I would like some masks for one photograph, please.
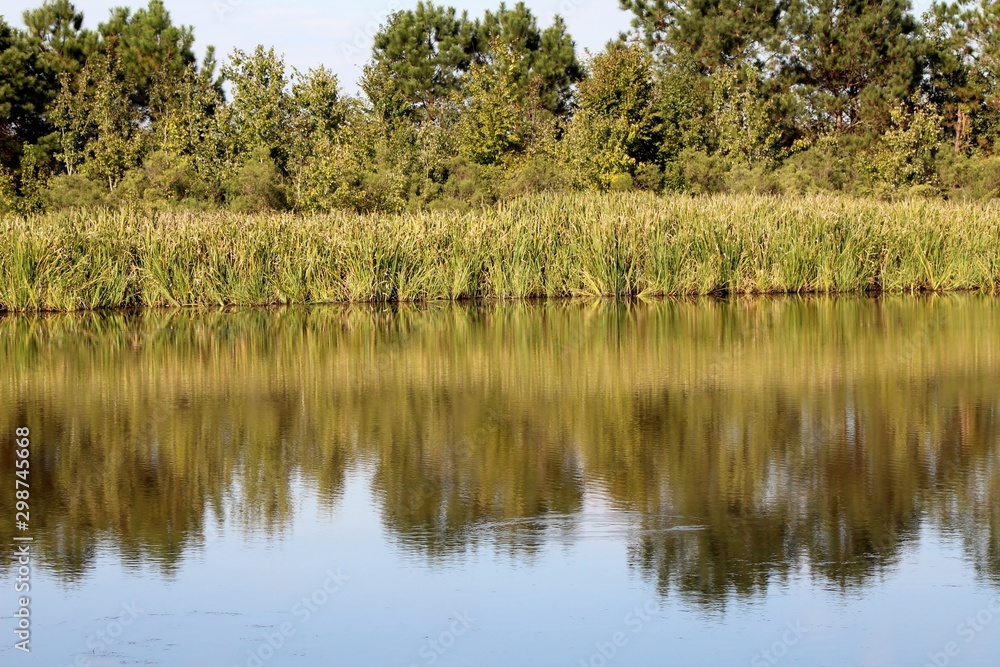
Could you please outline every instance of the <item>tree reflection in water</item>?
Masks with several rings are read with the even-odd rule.
[[[68,582],[85,577],[99,549],[113,549],[125,563],[156,563],[168,575],[187,551],[201,548],[210,522],[234,521],[247,532],[272,536],[293,529],[295,488],[313,490],[332,512],[351,472],[363,464],[373,470],[372,491],[387,530],[402,548],[430,559],[456,557],[482,543],[527,559],[550,539],[575,540],[588,492],[607,498],[625,525],[631,563],[665,591],[675,590],[704,605],[757,593],[803,569],[847,589],[893,566],[924,525],[959,534],[981,575],[1000,581],[1000,477],[997,412],[1000,394],[1000,306],[988,296],[873,299],[796,298],[615,303],[597,302],[191,311],[3,317],[0,321],[0,433],[27,424],[35,436],[32,482],[33,525],[43,564]],[[13,466],[12,440],[1,439],[3,470]],[[13,515],[11,494],[0,494],[0,511]],[[0,524],[0,540],[9,542],[11,526]]]

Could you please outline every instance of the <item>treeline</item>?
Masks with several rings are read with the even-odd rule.
[[[544,28],[523,2],[476,17],[425,1],[392,15],[378,33],[357,96],[346,95],[330,69],[296,71],[272,49],[236,50],[218,67],[212,48],[197,62],[192,28],[174,25],[161,0],[140,9],[117,8],[95,29],[85,28],[83,15],[69,0],[50,0],[24,14],[21,29],[0,16],[0,211],[142,204],[150,208],[324,211],[329,210],[386,211],[475,206],[536,192],[570,189],[796,193],[835,191],[861,195],[984,198],[1000,194],[1000,90],[1000,0],[935,4],[918,20],[905,0],[620,0],[621,8],[634,14],[633,30],[608,43],[600,53],[580,58],[561,18]]]

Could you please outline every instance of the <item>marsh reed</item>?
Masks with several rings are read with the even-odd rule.
[[[921,201],[888,202],[831,197],[781,198],[762,196],[667,197],[633,194],[541,196],[465,213],[440,211],[393,215],[332,214],[304,217],[287,214],[167,213],[98,210],[0,218],[0,310],[17,311],[136,307],[490,299],[577,296],[645,296],[821,292],[995,290],[1000,283],[1000,205]]]

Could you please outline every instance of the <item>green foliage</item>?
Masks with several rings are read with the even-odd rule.
[[[376,111],[391,118],[412,117],[418,122],[440,119],[463,86],[463,80],[474,65],[491,64],[500,56],[494,49],[502,49],[509,55],[507,84],[515,88],[510,95],[524,96],[533,90],[544,109],[559,115],[566,115],[571,107],[572,86],[581,79],[583,73],[575,54],[574,45],[563,20],[557,16],[550,27],[540,30],[535,17],[522,1],[510,9],[502,2],[496,12],[487,11],[482,21],[470,19],[465,11],[460,16],[454,8],[438,6],[421,0],[413,10],[396,12],[375,37],[372,61],[367,65],[360,85]]]
[[[1000,143],[1000,0],[961,0],[956,4],[935,3],[919,22],[911,14],[909,0],[620,0],[634,16],[635,35],[623,35],[581,66],[564,21],[558,16],[545,28],[524,2],[500,4],[478,17],[426,1],[392,15],[377,33],[358,97],[346,96],[336,76],[323,66],[304,73],[288,69],[275,49],[234,50],[217,77],[212,47],[201,64],[195,62],[193,28],[174,24],[163,0],[149,0],[144,8],[115,8],[95,31],[84,27],[82,15],[69,0],[48,0],[24,14],[23,30],[0,18],[0,151],[5,209],[23,212],[96,203],[114,207],[173,208],[384,213],[433,209],[468,210],[526,196],[565,189],[697,193],[740,192],[801,194],[832,191],[889,198],[937,194],[963,200],[994,196],[991,159]]]
[[[156,112],[149,127],[150,133],[149,141],[151,150],[161,152],[175,162],[182,161],[189,162],[200,182],[210,186],[204,192],[217,191],[221,183],[227,152],[225,127],[221,124],[219,112],[223,105],[222,96],[210,78],[190,65],[179,75],[155,79],[149,95]],[[218,197],[210,197],[207,201],[211,202]]]
[[[192,28],[185,26],[174,26],[162,0],[150,0],[147,7],[134,12],[126,7],[113,8],[108,21],[99,25],[97,32],[106,43],[113,42],[133,100],[139,106],[148,106],[150,99],[150,90],[155,80],[170,76],[179,76],[196,63],[192,48],[194,37]]]
[[[37,145],[27,145],[22,152],[19,162],[19,169],[16,175],[18,183],[17,193],[18,199],[18,210],[24,213],[37,212],[44,207],[43,194],[47,181],[51,174],[48,168],[47,154],[44,148]]]
[[[654,164],[646,163],[639,166],[636,170],[634,177],[634,184],[636,188],[653,192],[660,192],[665,188],[667,180],[666,175],[660,167]]]
[[[487,11],[481,26],[478,47],[486,50],[478,56],[479,62],[507,58],[507,84],[518,89],[517,94],[524,95],[530,90],[538,96],[541,106],[552,113],[563,115],[570,111],[572,86],[583,78],[583,70],[576,57],[573,41],[567,32],[563,19],[557,15],[551,26],[541,32],[535,18],[523,2],[518,2],[514,9],[508,9],[503,2],[496,13]]]
[[[350,111],[349,104],[343,97],[337,76],[325,67],[308,70],[304,75],[296,71],[294,84],[292,88],[292,102],[298,113],[296,131],[301,134],[310,135],[314,133],[329,134],[338,130],[346,121]]]
[[[935,158],[941,136],[940,118],[933,111],[918,107],[912,113],[901,106],[891,111],[892,126],[881,137],[862,162],[862,167],[874,185],[896,189],[904,186],[925,185],[935,180]]]
[[[628,192],[633,190],[635,186],[634,180],[631,174],[625,173],[620,173],[610,177],[609,188],[612,192]]]
[[[349,118],[357,118],[357,111],[352,102],[343,97],[336,76],[326,68],[318,68],[303,74],[296,72],[292,89],[287,170],[289,176],[293,207],[302,210],[322,210],[329,207],[344,208],[343,193],[333,194],[339,189],[348,189],[360,183],[360,162],[354,158],[362,153],[357,145],[347,151],[344,140],[348,135],[344,130]],[[345,207],[358,208],[357,204]]]
[[[502,199],[509,199],[550,192],[561,192],[570,189],[571,177],[564,164],[560,163],[555,156],[543,154],[537,154],[516,165],[507,173],[505,179],[498,185],[498,196]]]
[[[943,191],[950,199],[962,201],[973,201],[1000,198],[1000,156],[976,156],[968,157],[964,155],[945,152],[949,159],[939,161],[937,177]]]
[[[779,158],[781,150],[780,143],[781,137],[775,122],[776,116],[773,101],[768,99],[762,94],[760,81],[757,73],[749,68],[738,70],[730,68],[719,68],[711,77],[714,132],[714,141],[719,154],[727,156],[738,162],[755,164],[760,163],[771,164]]]
[[[255,212],[284,210],[288,205],[280,171],[266,149],[258,149],[255,154],[250,154],[240,166],[236,173],[225,185],[227,202],[230,209],[237,212]]]
[[[79,173],[54,176],[48,183],[42,195],[46,208],[55,210],[68,209],[82,209],[106,206],[108,193],[105,186]]]
[[[230,164],[240,165],[246,156],[266,154],[282,163],[285,156],[287,131],[292,109],[291,97],[287,89],[289,83],[283,58],[277,55],[273,48],[266,49],[259,44],[251,55],[236,48],[222,69],[222,74],[232,85],[232,100],[220,111],[220,121],[225,139]]]
[[[206,182],[197,168],[193,157],[160,150],[152,153],[146,157],[141,168],[133,170],[126,175],[119,190],[119,200],[126,203],[141,201],[151,209],[168,209],[183,208],[202,209],[218,200],[220,195],[213,183]]]
[[[807,141],[798,146],[775,173],[775,178],[778,188],[782,192],[794,195],[809,195],[825,192],[837,192],[850,191],[855,179],[854,158],[853,154],[843,140],[833,135],[824,135],[813,141]]]
[[[621,8],[634,13],[633,25],[642,37],[651,52],[670,62],[693,65],[706,74],[722,67],[741,67],[759,65],[771,50],[788,3],[781,0],[629,0],[618,0]]]
[[[652,114],[654,125],[651,133],[658,141],[657,162],[663,165],[673,162],[685,148],[706,149],[712,141],[712,132],[709,123],[705,121],[712,116],[713,106],[711,80],[685,67],[670,67],[656,72]]]
[[[37,141],[47,129],[43,113],[45,105],[50,100],[49,82],[37,74],[37,57],[24,48],[25,35],[9,26],[0,15],[0,166],[16,167],[16,157],[23,143]]]
[[[7,214],[16,212],[19,207],[15,184],[12,173],[0,165],[0,214]]]
[[[911,13],[909,0],[887,0],[876,2],[865,0],[794,0],[789,9],[786,22],[791,50],[787,74],[804,103],[805,111],[804,123],[813,132],[820,133],[829,130],[845,131],[855,129],[863,120],[873,132],[883,129],[889,122],[889,110],[895,105],[910,98],[920,82],[919,51],[917,43],[918,25]]]
[[[308,212],[346,210],[360,212],[383,211],[395,211],[401,207],[402,187],[392,171],[378,173],[373,165],[362,159],[363,154],[351,141],[357,137],[349,132],[336,139],[326,138],[316,143],[312,157],[303,163],[301,169],[293,173],[294,187],[291,193],[294,209]]]
[[[45,0],[39,8],[24,12],[23,18],[26,28],[23,44],[26,52],[34,57],[41,77],[45,80],[53,98],[59,89],[58,75],[65,73],[75,74],[81,70],[90,54],[97,49],[98,39],[97,34],[82,27],[84,17],[69,0]]]
[[[488,165],[501,163],[508,154],[524,151],[529,140],[530,131],[528,127],[526,103],[519,84],[520,61],[513,49],[496,42],[492,51],[495,55],[491,62],[474,64],[470,71],[461,95],[456,102],[464,105],[458,127],[461,152],[475,162]]]
[[[721,156],[709,154],[703,150],[688,148],[681,152],[678,162],[678,166],[681,188],[685,191],[694,194],[706,194],[726,192],[726,176],[731,163]]]
[[[52,120],[60,136],[62,147],[59,157],[70,176],[79,164],[82,174],[104,182],[109,191],[113,191],[124,173],[138,164],[143,148],[144,137],[140,130],[140,115],[130,100],[130,90],[114,50],[104,53],[94,53],[77,75],[64,75],[62,89],[52,114]]]
[[[955,151],[963,151],[967,146],[977,112],[982,108],[986,91],[977,71],[972,38],[972,15],[956,3],[948,4],[933,2],[923,21],[924,36],[923,49],[927,73],[923,88],[928,99],[937,109],[942,118],[942,125],[950,130],[954,140]]]
[[[494,202],[493,185],[494,172],[490,168],[459,157],[448,161],[446,167],[448,176],[444,182],[432,188],[430,192],[425,194],[427,208],[431,210],[465,210],[471,207],[480,207]]]
[[[361,84],[367,96],[390,116],[415,114],[420,119],[436,117],[458,87],[462,75],[471,65],[475,57],[479,26],[463,12],[460,16],[455,9],[437,6],[430,2],[421,0],[413,10],[396,12],[374,38],[373,56]]]
[[[996,28],[1000,20],[1000,3],[996,0],[983,0],[966,14],[968,49],[974,56],[970,63],[972,70],[972,85],[977,95],[981,97],[982,103],[972,119],[973,131],[976,135],[977,143],[995,150],[1000,138],[1000,35]]]
[[[565,150],[581,184],[607,188],[620,174],[631,174],[640,163],[654,161],[657,155],[658,143],[656,135],[657,123],[654,113],[654,92],[652,60],[641,47],[612,44],[606,51],[596,56],[590,64],[589,76],[580,84],[577,112],[567,132]]]

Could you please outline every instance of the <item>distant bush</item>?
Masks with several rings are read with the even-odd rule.
[[[775,174],[767,165],[759,163],[752,165],[745,163],[736,163],[725,175],[725,190],[732,193],[765,194],[775,195],[781,193],[781,187]]]
[[[609,188],[612,192],[629,192],[633,190],[635,186],[634,180],[631,174],[627,173],[619,173],[610,177]]]
[[[931,184],[935,179],[935,160],[942,134],[940,118],[935,112],[920,108],[910,112],[900,106],[891,111],[891,126],[861,158],[859,165],[873,186],[876,194],[909,186]]]
[[[0,165],[0,214],[7,213],[12,213],[18,211],[18,203],[16,189],[13,177],[9,171]]]
[[[1000,197],[1000,155],[967,157],[951,151],[941,151],[948,154],[947,158],[939,160],[937,172],[943,194],[951,199],[966,200],[979,200]]]
[[[724,192],[726,188],[726,176],[729,166],[728,161],[723,157],[709,154],[703,150],[688,149],[681,152],[678,158],[678,170],[681,177],[680,182],[681,189],[692,194],[707,194]]]
[[[287,206],[287,199],[280,172],[272,159],[264,154],[258,153],[243,163],[234,177],[226,183],[226,199],[229,209],[238,212],[256,212],[285,210]]]
[[[781,165],[775,172],[774,177],[780,191],[785,194],[795,195],[814,194],[822,192],[842,192],[852,190],[857,173],[854,168],[854,149],[851,142],[831,136],[824,136],[795,150]]]
[[[666,176],[661,168],[655,164],[651,163],[643,163],[637,167],[634,176],[634,185],[639,189],[659,193],[666,187]]]
[[[107,187],[101,183],[96,182],[78,173],[70,175],[61,175],[52,177],[42,195],[43,202],[46,209],[55,210],[106,206],[108,197]]]
[[[570,188],[571,177],[564,165],[547,155],[537,155],[524,162],[518,164],[509,171],[498,189],[498,196],[502,199],[507,199],[548,192],[561,192]]]

